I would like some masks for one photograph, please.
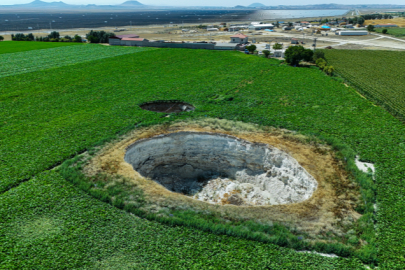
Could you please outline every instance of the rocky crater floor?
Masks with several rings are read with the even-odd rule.
[[[317,181],[292,157],[285,152],[267,144],[259,143],[252,143],[229,135],[198,132],[178,132],[158,136],[138,141],[128,147],[125,156],[125,161],[132,165],[134,169],[144,177],[152,179],[171,191],[185,194],[199,200],[215,204],[252,205],[278,205],[303,202],[311,197],[318,185]]]

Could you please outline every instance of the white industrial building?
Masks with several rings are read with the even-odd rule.
[[[368,35],[368,31],[359,30],[357,31],[338,31],[339,35],[344,36],[359,36]]]
[[[272,29],[274,28],[274,25],[272,24],[253,24],[255,25],[250,25],[248,29],[251,30],[257,30]]]

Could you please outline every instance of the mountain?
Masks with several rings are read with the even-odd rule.
[[[32,2],[31,3],[19,5],[19,6],[32,7],[65,7],[69,6],[69,5],[61,1],[59,2],[45,2],[40,0],[36,0]]]
[[[131,1],[127,1],[121,4],[121,6],[143,6],[145,5],[137,1],[129,0]]]
[[[253,3],[248,6],[249,7],[253,8],[260,7],[265,7],[265,5],[260,3]]]

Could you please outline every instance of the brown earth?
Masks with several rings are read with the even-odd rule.
[[[390,19],[372,20],[366,20],[364,24],[366,25],[373,24],[371,25],[384,24],[389,24],[389,23],[398,25],[400,27],[405,27],[405,18],[393,18],[395,19]]]
[[[205,119],[200,121],[188,122],[182,122],[170,125],[162,125],[136,130],[117,141],[111,143],[99,151],[97,155],[89,161],[84,170],[85,174],[90,177],[103,173],[112,176],[107,185],[115,185],[114,181],[122,182],[122,176],[127,183],[143,190],[148,203],[144,210],[155,212],[166,209],[191,209],[219,213],[222,217],[230,219],[252,219],[262,223],[270,224],[276,222],[295,227],[299,231],[306,232],[314,238],[325,236],[327,232],[331,232],[338,236],[342,236],[361,215],[354,211],[354,207],[359,203],[359,188],[357,184],[351,182],[342,162],[336,159],[333,151],[328,146],[320,144],[316,141],[290,131],[271,128],[265,130],[253,125],[215,119]],[[139,139],[149,138],[161,134],[173,133],[180,131],[209,132],[226,134],[238,137],[251,142],[266,143],[286,152],[298,161],[318,182],[318,188],[311,198],[301,203],[285,205],[259,206],[237,206],[224,203],[224,205],[215,205],[193,199],[184,195],[172,192],[152,180],[143,178],[140,174],[133,170],[132,166],[124,161],[125,149]],[[124,203],[131,204],[131,195]]]

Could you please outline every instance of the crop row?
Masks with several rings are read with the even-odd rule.
[[[405,67],[399,64],[405,62],[405,55],[403,52],[385,51],[370,51],[364,50],[360,51],[350,50],[329,50],[325,52],[328,63],[335,67],[337,73],[343,77],[365,95],[379,104],[384,106],[395,115],[405,120],[405,86],[403,75],[405,71]]]
[[[80,43],[76,43],[54,42],[41,42],[21,41],[17,42],[11,41],[3,41],[5,42],[0,42],[0,54],[13,53],[27,51],[52,48],[61,47],[80,45],[84,45],[85,44]]]
[[[146,51],[152,49],[144,48],[135,48],[117,47],[107,48],[106,46],[89,44],[88,45],[76,46],[69,46],[38,50],[34,50],[22,52],[4,54],[0,55],[0,60],[3,64],[0,67],[0,78],[10,76],[31,72],[52,68],[75,64],[78,63],[86,62],[133,53]]]
[[[7,269],[327,269],[364,269],[356,259],[326,258],[311,254],[298,253],[293,250],[259,242],[211,234],[180,226],[169,226],[139,218],[97,200],[78,190],[54,172],[48,172],[39,175],[30,181],[5,194],[0,195],[0,258],[0,269]]]
[[[367,254],[367,247],[377,247],[379,251],[378,257],[382,268],[400,269],[404,258],[405,219],[399,214],[405,211],[404,187],[402,183],[405,172],[405,127],[401,122],[379,107],[375,107],[351,89],[325,75],[319,70],[269,65],[268,59],[253,57],[236,52],[226,52],[191,50],[162,49],[140,54],[131,54],[100,60],[93,65],[82,63],[0,79],[0,185],[1,192],[9,190],[5,195],[13,191],[13,187],[81,152],[87,150],[139,125],[150,125],[178,119],[208,117],[235,120],[285,128],[329,139],[337,139],[351,147],[363,160],[376,164],[377,205],[376,224],[369,220],[378,232],[378,239],[357,235],[365,245],[363,251]],[[137,105],[143,102],[168,99],[183,100],[196,106],[196,111],[162,118],[162,114],[142,110]],[[9,214],[15,218],[22,218],[17,214]],[[31,181],[22,185],[28,188]],[[170,240],[176,244],[174,237]]]

